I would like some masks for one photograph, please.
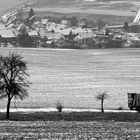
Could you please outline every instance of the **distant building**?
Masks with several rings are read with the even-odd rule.
[[[17,37],[15,35],[12,30],[6,29],[2,30],[1,28],[0,31],[0,42],[7,43],[15,43],[17,41]]]
[[[66,20],[62,20],[61,23],[63,26],[64,24],[66,28],[70,26],[70,21]]]
[[[78,22],[78,27],[85,27],[86,23],[85,20],[81,19],[79,19]]]
[[[25,24],[21,23],[17,28],[16,31],[18,31],[18,34],[27,34],[27,26],[26,28]]]
[[[43,25],[47,25],[48,23],[48,19],[42,19],[41,22]]]

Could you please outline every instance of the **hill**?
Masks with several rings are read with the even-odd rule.
[[[111,49],[89,50],[49,49],[43,49],[39,48],[35,49],[27,48],[7,48],[0,48],[0,54],[7,54],[10,52],[16,52],[22,55],[25,59],[28,65],[28,69],[30,76],[29,81],[32,83],[29,89],[29,97],[21,102],[19,100],[13,101],[12,107],[14,107],[14,101],[16,106],[20,108],[38,108],[55,107],[57,101],[62,102],[66,108],[99,108],[101,103],[94,98],[100,92],[107,91],[109,95],[109,99],[105,101],[105,108],[118,109],[116,108],[123,107],[124,109],[128,109],[128,100],[127,93],[139,93],[140,89],[140,78],[139,74],[140,68],[140,59],[139,55],[140,53],[140,49]],[[6,103],[4,100],[0,100],[0,108],[6,107]]]
[[[102,19],[109,22],[107,23],[111,25],[123,24],[125,21],[132,22],[140,6],[140,2],[137,0],[132,1],[128,0],[84,0],[38,0],[38,1],[33,7],[37,16],[52,16],[59,17],[65,16],[67,17],[72,16],[76,16],[80,17],[87,18],[93,21],[97,21],[97,19]],[[29,11],[29,8],[28,10],[25,11]]]
[[[137,0],[132,1],[128,0],[92,0],[38,0],[38,2],[35,7],[37,9],[35,10],[44,11],[52,11],[64,13],[82,13],[99,14],[113,15],[122,16],[128,16],[132,15],[131,10],[138,10],[140,6],[140,2]]]
[[[10,9],[18,6],[23,4],[24,3],[25,3],[30,0],[5,0],[7,1],[3,0],[0,0],[0,15],[4,13]]]

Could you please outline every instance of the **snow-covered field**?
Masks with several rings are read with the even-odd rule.
[[[129,1],[131,0],[69,0],[52,0],[39,0],[37,4],[35,6],[35,11],[40,12],[50,11],[54,12],[65,13],[81,13],[98,14],[107,15],[124,16],[135,16],[135,13],[132,13],[132,9],[134,12],[134,10],[136,11],[138,10],[140,6],[140,2],[137,0]]]
[[[29,96],[26,100],[19,102],[15,100],[13,104],[13,108],[15,102],[17,107],[26,108],[40,108],[55,107],[57,101],[62,102],[65,107],[72,108],[90,108],[95,109],[100,107],[100,102],[96,101],[95,96],[100,92],[107,91],[110,97],[109,99],[105,101],[105,108],[111,109],[117,108],[121,106],[127,110],[128,105],[127,92],[140,93],[140,56],[140,49],[111,49],[89,50],[83,50],[49,49],[39,49],[5,48],[0,48],[0,54],[8,54],[8,52],[15,52],[20,54],[24,57],[27,62],[30,76],[31,85],[29,89]],[[7,103],[2,100],[0,102],[0,108],[5,108]]]

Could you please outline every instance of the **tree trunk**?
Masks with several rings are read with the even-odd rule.
[[[103,101],[101,101],[101,112],[103,113],[104,112]]]
[[[8,97],[7,109],[7,120],[11,119],[10,118],[10,107],[11,101]]]

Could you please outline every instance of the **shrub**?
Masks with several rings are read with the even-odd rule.
[[[58,102],[57,101],[56,108],[58,112],[62,112],[63,107],[62,103]]]
[[[123,110],[123,107],[121,105],[120,108],[119,106],[117,110]]]

